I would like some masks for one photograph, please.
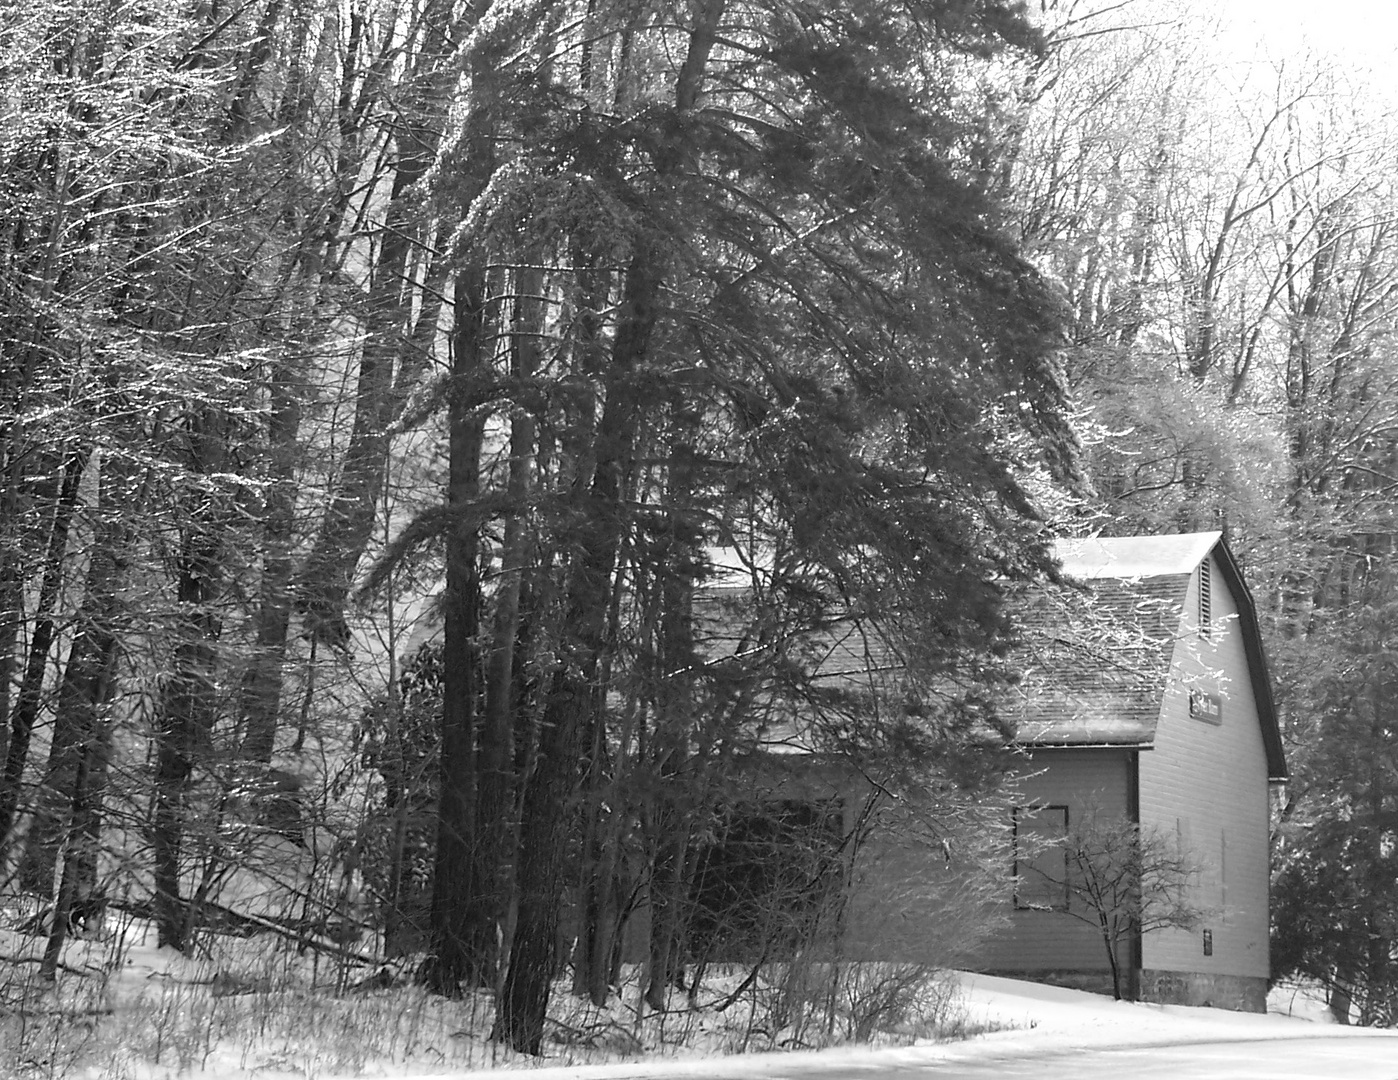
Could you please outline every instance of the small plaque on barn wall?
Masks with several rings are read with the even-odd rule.
[[[1211,724],[1222,724],[1222,701],[1220,696],[1216,694],[1211,694],[1197,688],[1190,690],[1189,703],[1189,709],[1191,717]]]

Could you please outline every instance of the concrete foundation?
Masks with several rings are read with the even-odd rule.
[[[1142,1000],[1162,1003],[1195,1006],[1207,1006],[1238,1011],[1266,1013],[1267,980],[1259,977],[1209,974],[1188,972],[1145,970],[1141,974]]]
[[[1267,981],[1259,978],[1186,972],[1148,970],[1124,972],[1123,998],[1157,1003],[1212,1007],[1235,1011],[1266,1012]],[[1105,971],[1077,971],[1062,969],[1039,970],[994,970],[986,973],[1111,996],[1113,991],[1110,973]]]

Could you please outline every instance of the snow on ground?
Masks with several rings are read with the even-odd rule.
[[[960,972],[966,1028],[985,1030],[967,1039],[894,1048],[837,1048],[821,1051],[643,1063],[539,1068],[529,1074],[535,1080],[634,1080],[675,1077],[752,1078],[844,1071],[855,1068],[874,1077],[881,1067],[984,1060],[1088,1049],[1143,1047],[1223,1041],[1265,1041],[1321,1037],[1345,1038],[1375,1035],[1374,1030],[1334,1025],[1318,996],[1299,986],[1275,989],[1268,1006],[1293,1012],[1241,1013],[1211,1008],[1117,1002],[1101,995],[997,977]],[[499,1070],[452,1074],[459,1080],[477,1080],[502,1074]],[[1388,1055],[1398,1059],[1398,1032],[1393,1032],[1394,1046]]]
[[[367,969],[334,964],[313,952],[301,954],[277,937],[211,939],[195,960],[154,947],[151,927],[133,920],[91,941],[71,940],[56,987],[33,978],[43,939],[0,929],[0,1080],[71,1077],[75,1080],[292,1080],[482,1078],[525,1070],[541,1080],[622,1080],[697,1077],[784,1077],[946,1062],[974,1062],[1085,1049],[1374,1034],[1333,1024],[1317,995],[1295,987],[1274,990],[1269,1016],[1210,1009],[1115,1002],[1099,995],[961,972],[934,985],[935,1022],[901,1026],[885,1048],[840,1047],[819,1051],[730,1054],[738,1044],[755,1045],[751,1019],[744,1030],[741,1006],[721,1014],[685,1009],[681,994],[672,1013],[639,1015],[634,986],[600,1011],[559,990],[553,999],[548,1045],[543,1060],[514,1055],[487,1040],[491,1008],[485,995],[450,1003],[407,984],[388,989],[352,985]],[[706,984],[711,1001],[734,987],[717,978]],[[930,1030],[964,1036],[942,1041],[925,1036]]]

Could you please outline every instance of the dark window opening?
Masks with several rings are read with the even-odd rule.
[[[1068,832],[1068,807],[1064,805],[1016,807],[1013,812],[1014,836],[1014,906],[1021,910],[1067,911],[1069,904],[1068,875],[1068,852],[1062,843]]]

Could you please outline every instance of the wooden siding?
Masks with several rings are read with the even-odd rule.
[[[1163,931],[1145,935],[1142,966],[1149,970],[1257,977],[1269,975],[1268,938],[1269,835],[1267,762],[1240,629],[1237,603],[1210,559],[1213,632],[1208,637],[1198,633],[1198,575],[1191,582],[1153,751],[1140,756],[1140,809],[1142,824],[1176,833],[1193,851],[1204,869],[1195,891],[1197,902],[1215,911],[1203,925],[1212,932],[1213,956],[1204,956],[1202,932]],[[1190,691],[1216,697],[1222,708],[1217,724],[1191,715]]]
[[[1090,808],[1103,815],[1121,815],[1127,813],[1129,765],[1132,751],[1121,749],[1045,749],[1034,752],[1020,773],[1019,783],[1024,805],[1068,805],[1070,826]],[[1013,882],[1007,884],[1004,904],[1011,927],[986,945],[979,964],[985,970],[1033,972],[1054,970],[1105,971],[1109,968],[1099,931],[1064,912],[1013,909]]]

